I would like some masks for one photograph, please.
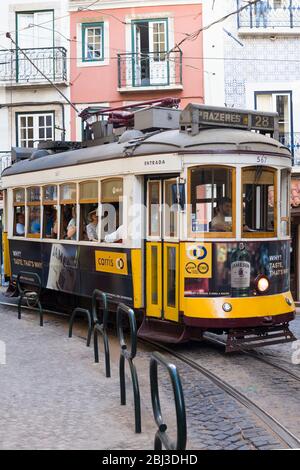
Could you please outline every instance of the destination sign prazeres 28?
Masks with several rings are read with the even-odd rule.
[[[217,107],[194,104],[190,104],[182,113],[180,121],[181,130],[185,131],[190,127],[192,134],[201,127],[226,127],[237,128],[247,130],[255,130],[273,133],[277,130],[278,113],[270,113],[221,107]]]

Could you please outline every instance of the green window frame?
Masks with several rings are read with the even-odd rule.
[[[82,62],[95,62],[104,61],[104,22],[97,22],[95,23],[82,23]],[[100,32],[99,36],[96,35],[96,30],[99,30]],[[97,46],[99,42],[99,47]],[[96,39],[99,38],[99,41]]]

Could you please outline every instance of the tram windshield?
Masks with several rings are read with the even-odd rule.
[[[259,166],[255,167],[243,168],[242,173],[243,209],[243,236],[251,236],[251,232],[258,232],[268,234],[268,236],[275,235],[275,214],[276,200],[275,179],[276,171],[275,169]]]
[[[191,227],[192,233],[206,233],[213,232],[215,237],[218,232],[233,233],[233,191],[232,187],[233,183],[233,169],[221,167],[198,167],[191,169],[190,190],[191,214]]]

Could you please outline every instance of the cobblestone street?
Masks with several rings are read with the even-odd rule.
[[[131,405],[120,407],[117,363],[112,365],[112,378],[106,380],[101,366],[94,364],[93,349],[86,347],[84,341],[75,335],[72,339],[67,338],[67,322],[46,317],[44,328],[40,328],[35,314],[24,313],[22,320],[18,321],[15,308],[0,306],[1,341],[6,342],[6,365],[0,365],[0,398],[1,404],[0,449],[151,449],[155,429],[152,417],[144,407],[144,432],[138,436],[134,432],[134,422]]]
[[[1,386],[0,390],[1,408],[0,449],[152,449],[155,426],[152,415],[149,381],[149,368],[150,348],[140,346],[136,361],[141,389],[142,405],[142,434],[134,434],[134,419],[130,380],[127,376],[128,396],[128,405],[122,408],[119,403],[118,358],[118,345],[115,336],[110,336],[112,363],[112,379],[104,378],[103,356],[100,357],[100,364],[94,364],[93,349],[85,346],[85,325],[75,326],[73,339],[68,339],[68,319],[46,314],[44,329],[39,327],[36,314],[25,310],[22,319],[18,322],[15,307],[0,306],[1,341],[6,344],[6,365],[0,365]],[[188,431],[188,449],[273,449],[286,447],[284,442],[248,410],[209,380],[170,357],[177,365],[181,375],[185,395]],[[264,365],[243,355],[226,356],[207,344],[179,348],[191,355],[196,355],[199,361],[234,385],[250,395],[252,399],[268,408],[270,400],[278,419],[283,419],[281,412],[286,412],[286,424],[299,438],[299,388],[287,378],[273,370],[266,370]],[[172,434],[175,429],[175,416],[170,384],[167,376],[161,373],[160,386],[163,415],[167,417],[167,423]],[[291,344],[264,348],[264,355],[278,357],[298,372],[299,366],[291,364]],[[300,332],[300,318],[298,315],[291,328],[298,337]],[[248,385],[251,378],[253,386]]]

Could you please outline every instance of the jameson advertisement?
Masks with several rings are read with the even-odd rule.
[[[19,271],[35,272],[40,276],[43,287],[53,290],[85,296],[91,296],[95,288],[105,291],[110,295],[112,300],[118,301],[125,301],[129,304],[133,304],[133,295],[131,261],[130,251],[119,247],[115,250],[86,246],[81,246],[59,243],[45,243],[10,240],[10,249],[12,276],[15,280]]]
[[[202,276],[202,278],[189,275],[188,269],[184,274],[184,293],[185,297],[209,297],[224,296],[228,297],[243,296],[251,296],[256,295],[255,288],[255,280],[260,275],[266,275],[270,281],[270,287],[265,295],[271,295],[277,293],[289,291],[290,259],[290,241],[273,242],[217,243],[212,243],[211,269],[212,275]]]

